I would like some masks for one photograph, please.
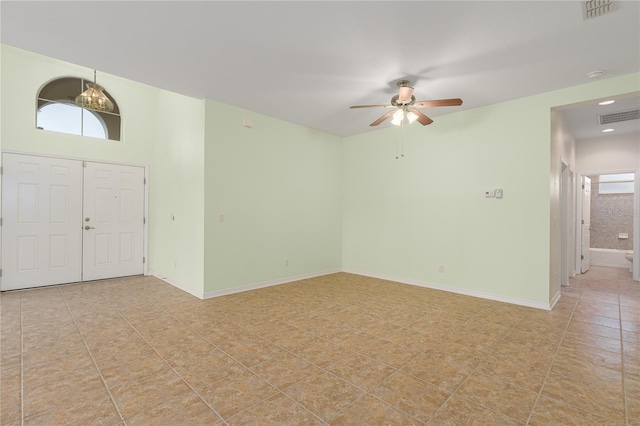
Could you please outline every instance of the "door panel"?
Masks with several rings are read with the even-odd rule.
[[[18,255],[17,263],[18,267],[17,272],[28,272],[37,270],[38,256],[38,236],[17,236],[18,247],[17,251]]]
[[[52,269],[59,268],[64,268],[68,263],[67,248],[69,244],[68,235],[51,235],[49,241],[50,264]]]
[[[2,209],[3,224],[2,247],[2,290],[7,290],[81,281],[82,236],[80,227],[82,210],[82,161],[3,153]]]
[[[84,247],[83,270],[83,281],[142,274],[144,270],[143,259],[144,195],[144,169],[140,167],[95,163],[86,163],[84,178],[84,221],[83,242]]]

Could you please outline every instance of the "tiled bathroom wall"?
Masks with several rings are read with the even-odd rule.
[[[626,250],[633,250],[633,204],[634,194],[599,194],[599,176],[590,176],[592,181],[591,204],[591,248],[602,248]],[[619,233],[628,233],[628,239],[622,239],[619,238]]]

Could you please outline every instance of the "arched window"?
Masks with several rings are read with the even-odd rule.
[[[71,77],[65,77],[50,81],[39,90],[37,101],[36,124],[38,129],[119,141],[121,133],[121,119],[118,106],[113,97],[105,89],[104,92],[114,104],[114,109],[110,112],[87,109],[76,104],[74,99],[85,90],[87,84],[93,81]]]

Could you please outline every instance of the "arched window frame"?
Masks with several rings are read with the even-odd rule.
[[[85,108],[75,104],[75,98],[86,89],[86,83],[92,83],[93,81],[82,78],[68,76],[70,77],[59,77],[51,80],[43,84],[38,91],[36,101],[36,127],[40,129],[53,131],[62,133],[73,134],[96,138],[97,136],[84,134],[84,128],[83,123],[85,114],[90,114],[96,118],[104,126],[105,132],[105,140],[121,141],[121,119],[120,110],[116,100],[105,89],[104,92],[114,104],[113,112],[97,111]],[[45,106],[53,104],[62,104],[76,107],[82,112],[78,115],[80,132],[72,131],[63,131],[55,129],[43,129],[39,124],[38,115]]]

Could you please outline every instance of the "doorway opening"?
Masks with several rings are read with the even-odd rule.
[[[582,196],[582,209],[581,216],[584,229],[580,246],[583,266],[581,272],[586,272],[589,268],[584,268],[585,259],[589,259],[588,265],[629,269],[633,273],[634,258],[633,254],[636,243],[636,214],[637,210],[636,178],[637,174],[633,172],[625,173],[591,173],[586,176],[582,176],[583,185]],[[590,192],[584,189],[585,181],[590,188]]]

